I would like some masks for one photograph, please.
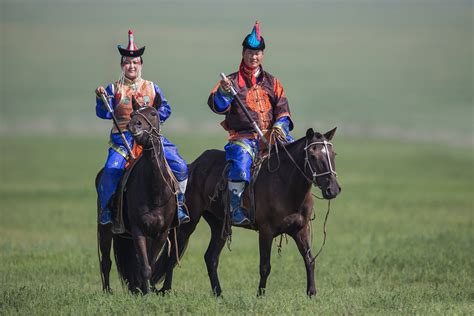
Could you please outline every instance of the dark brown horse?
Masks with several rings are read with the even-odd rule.
[[[176,210],[175,186],[173,179],[168,171],[161,141],[159,116],[157,110],[162,101],[157,93],[154,103],[154,107],[148,106],[140,107],[133,97],[133,111],[128,128],[136,143],[143,146],[143,155],[135,164],[128,178],[124,194],[123,213],[126,227],[130,234],[112,235],[111,225],[98,225],[99,257],[103,287],[104,291],[110,291],[109,274],[111,266],[110,253],[113,240],[115,258],[117,267],[121,280],[127,284],[130,291],[148,293],[150,289],[149,282],[156,259],[167,238],[169,228],[173,221]],[[99,172],[96,182],[101,177]]]
[[[310,128],[304,137],[287,145],[278,145],[278,154],[274,153],[269,157],[272,168],[267,167],[268,160],[264,161],[260,172],[254,186],[255,198],[255,224],[246,228],[257,230],[259,234],[260,264],[260,282],[258,288],[258,295],[264,294],[271,267],[270,258],[273,238],[284,233],[290,235],[294,240],[304,260],[307,276],[307,293],[310,297],[316,294],[314,275],[314,261],[311,253],[310,222],[313,209],[312,185],[319,187],[324,199],[333,199],[340,193],[341,189],[336,180],[335,163],[335,154],[329,141],[333,138],[336,128],[324,134],[316,133]],[[218,277],[217,270],[221,251],[227,240],[221,235],[224,223],[225,195],[221,192],[215,202],[210,199],[214,194],[217,185],[221,180],[225,166],[225,152],[217,150],[207,150],[190,165],[189,189],[186,193],[187,204],[191,213],[191,222],[180,227],[176,237],[179,255],[183,255],[189,239],[202,215],[211,228],[211,240],[204,256],[213,293],[218,296],[222,293]],[[172,255],[162,254],[158,260],[152,280],[153,285],[165,278],[161,292],[171,289],[173,269],[176,263],[175,245],[171,245]],[[280,166],[277,170],[270,170],[275,166]]]

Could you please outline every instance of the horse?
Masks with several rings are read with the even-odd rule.
[[[98,248],[103,291],[111,292],[109,277],[111,266],[110,252],[113,241],[115,259],[120,279],[132,293],[140,293],[147,294],[150,290],[150,280],[156,259],[167,238],[168,231],[173,222],[177,206],[175,195],[177,186],[167,167],[164,155],[160,132],[160,118],[157,110],[161,104],[161,97],[156,94],[153,106],[140,106],[136,100],[132,98],[133,110],[128,128],[135,142],[143,147],[143,154],[136,162],[127,180],[123,198],[123,213],[125,225],[128,231],[124,234],[113,234],[111,225],[98,225]],[[101,175],[101,170],[96,178],[96,188]]]
[[[257,296],[265,295],[266,282],[271,270],[270,258],[273,238],[286,233],[293,238],[304,261],[306,269],[307,287],[306,292],[309,297],[316,295],[316,289],[314,277],[314,258],[311,253],[310,220],[312,216],[314,200],[311,192],[312,184],[320,189],[323,197],[328,200],[335,198],[342,191],[336,179],[335,153],[330,142],[336,131],[336,127],[323,135],[308,128],[305,137],[285,145],[277,143],[275,150],[262,164],[268,163],[268,168],[262,167],[254,184],[255,199],[254,203],[255,222],[245,227],[259,232],[260,271],[260,279]],[[190,166],[188,189],[186,193],[186,200],[190,211],[191,222],[180,227],[176,236],[172,237],[171,255],[161,254],[157,262],[152,280],[153,285],[164,280],[163,285],[159,292],[163,293],[171,289],[173,270],[177,262],[176,251],[182,256],[187,246],[189,239],[202,215],[211,228],[211,238],[204,256],[213,294],[219,297],[222,292],[217,272],[220,254],[226,242],[226,238],[222,234],[226,216],[226,194],[220,193],[215,201],[215,191],[224,176],[226,163],[225,152],[218,150],[206,150]]]

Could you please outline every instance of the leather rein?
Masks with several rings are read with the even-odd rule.
[[[144,106],[133,112],[133,116],[138,115],[144,119],[147,123],[149,125],[149,129],[143,129],[142,131],[150,136],[151,140],[152,148],[143,148],[143,150],[153,150],[156,162],[158,166],[160,166],[159,159],[162,153],[162,149],[163,147],[161,138],[162,136],[160,127],[155,127],[145,115],[140,110],[147,108]],[[171,180],[172,184],[170,184],[165,177],[163,173],[162,168],[158,168],[160,172],[162,178],[167,185],[170,190],[175,196],[179,193],[178,190],[173,188],[178,188],[178,183],[169,166],[165,159],[165,167],[169,176]]]
[[[323,176],[330,174],[337,176],[336,172],[333,168],[329,154],[329,150],[328,146],[332,147],[332,143],[325,141],[327,140],[321,141],[312,142],[308,144],[307,138],[304,149],[305,155],[304,172],[300,167],[292,156],[289,152],[285,145],[272,133],[269,137],[274,139],[273,143],[278,142],[285,151],[290,160],[295,166],[307,181],[311,183],[316,187],[321,188],[317,183],[317,178]],[[313,168],[309,160],[308,150],[311,146],[321,144],[324,146],[324,147],[329,166],[328,170],[319,174],[316,169]],[[275,146],[275,151],[278,158],[278,166],[276,169],[270,170],[270,166],[271,146],[269,149],[268,165],[269,171],[273,172],[277,170],[280,164],[278,146]],[[308,177],[306,173],[306,167],[307,165],[311,173],[312,178]]]
[[[305,159],[304,168],[306,171],[306,166],[307,164],[311,172],[312,178],[308,177],[305,172],[299,166],[291,155],[286,147],[272,132],[270,135],[270,143],[272,143],[272,138],[274,139],[273,144],[277,142],[281,144],[286,153],[289,158],[305,179],[313,185],[321,189],[320,185],[318,185],[316,179],[318,177],[330,174],[337,176],[336,172],[333,168],[331,162],[329,154],[328,146],[332,147],[332,143],[325,141],[327,140],[321,141],[312,142],[308,144],[307,138],[304,149],[305,153]],[[329,170],[321,173],[317,173],[317,171],[312,168],[309,158],[308,150],[311,146],[321,144],[324,146],[324,147],[329,166]],[[315,256],[310,260],[312,265],[321,253],[325,245],[327,237],[327,230],[326,226],[330,210],[330,200],[328,200],[328,205],[327,210],[324,221],[323,228],[323,240],[319,249]],[[279,157],[278,148],[278,144],[275,148],[275,151],[278,158],[278,165],[276,169],[270,170],[271,147],[269,148],[268,167],[269,171],[272,172],[276,171],[279,167],[280,162]],[[324,200],[324,198],[319,197],[312,193],[313,196],[321,200]],[[309,254],[311,250],[311,246],[307,251],[307,254]],[[279,253],[281,250],[281,238],[280,240],[280,244]],[[311,242],[312,240],[312,228],[311,230]],[[315,214],[313,219],[315,218]]]

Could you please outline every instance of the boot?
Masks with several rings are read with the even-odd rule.
[[[184,200],[187,183],[187,177],[185,180],[179,181],[179,192],[177,196],[177,209],[178,221],[179,225],[184,224],[190,222],[190,218],[186,211],[184,209]]]
[[[180,192],[177,196],[177,211],[178,221],[179,225],[185,224],[189,222],[190,222],[190,218],[184,209],[184,194]]]
[[[101,225],[105,225],[113,223],[112,222],[112,215],[111,211],[107,208],[103,209],[102,209],[99,215],[99,222]]]
[[[241,206],[241,202],[242,194],[244,190],[245,186],[245,182],[236,182],[228,181],[228,187],[230,204],[230,208],[232,216],[232,224],[238,226],[244,226],[250,224],[250,220],[246,217],[244,210]]]

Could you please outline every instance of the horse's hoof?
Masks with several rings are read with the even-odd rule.
[[[315,297],[317,293],[316,289],[311,289],[307,291],[307,294],[309,298],[311,298]]]
[[[171,289],[170,288],[168,289],[160,288],[162,289],[158,290],[155,287],[155,294],[159,295],[164,296],[171,293]]]
[[[222,296],[222,291],[219,289],[214,289],[213,292],[214,297],[219,298],[223,297]]]
[[[107,294],[113,294],[113,292],[111,288],[109,287],[107,287],[103,289],[103,292]]]

